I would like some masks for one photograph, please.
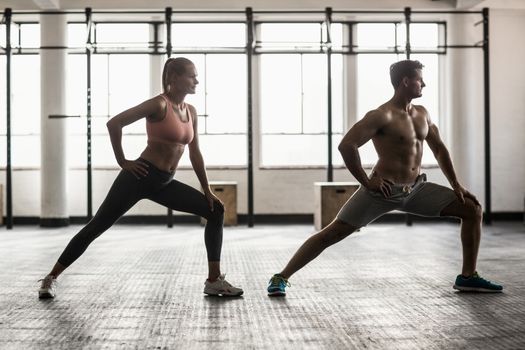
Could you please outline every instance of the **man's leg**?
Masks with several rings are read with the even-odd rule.
[[[357,227],[348,224],[337,218],[323,229],[306,240],[303,244],[297,251],[282,271],[271,278],[267,289],[269,296],[286,296],[285,290],[288,285],[288,278],[318,256],[326,248],[340,241],[355,231]]]
[[[279,275],[287,279],[291,277],[296,272],[318,256],[323,250],[345,238],[358,229],[338,219],[336,219],[320,231],[306,240],[291,259]]]
[[[461,237],[463,257],[462,275],[466,277],[472,276],[476,270],[476,265],[480,242],[482,214],[482,208],[467,197],[465,203],[461,203],[458,199],[452,202],[441,211],[440,215],[458,217],[461,219]]]
[[[445,207],[441,212],[441,216],[453,216],[461,218],[461,235],[463,258],[462,274],[457,276],[453,288],[460,291],[479,292],[500,292],[504,289],[502,286],[487,280],[479,276],[476,271],[476,265],[480,241],[482,214],[482,207],[468,198],[465,198],[465,203],[462,203],[457,199]]]
[[[399,207],[399,202],[395,200],[386,200],[379,194],[371,192],[361,186],[342,207],[334,220],[326,227],[306,240],[281,272],[275,275],[271,278],[267,289],[269,296],[284,296],[286,287],[288,283],[287,279],[319,255],[323,250],[347,237],[359,228],[364,226],[386,213]]]
[[[424,182],[415,186],[412,192],[405,201],[402,210],[417,215],[434,217],[439,216],[457,217],[461,219],[461,237],[463,258],[462,273],[456,277],[454,289],[465,291],[488,292],[499,292],[504,288],[477,275],[476,266],[480,241],[482,214],[482,210],[481,206],[471,199],[465,196],[465,203],[462,203],[452,189],[430,182]]]

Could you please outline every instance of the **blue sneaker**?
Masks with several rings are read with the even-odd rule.
[[[276,275],[273,275],[269,282],[267,289],[268,293],[268,296],[284,296],[286,295],[285,288],[291,286],[287,279],[282,276],[278,274],[274,274]]]
[[[467,278],[461,275],[458,275],[455,282],[453,288],[460,291],[475,292],[502,292],[503,286],[493,283],[479,276],[477,272],[475,272],[471,277]]]

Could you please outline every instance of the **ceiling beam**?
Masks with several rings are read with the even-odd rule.
[[[464,9],[462,10],[470,9],[480,4],[485,1],[483,0],[456,0],[456,8],[459,9]]]
[[[32,0],[40,9],[45,10],[59,10],[60,8],[60,0]]]

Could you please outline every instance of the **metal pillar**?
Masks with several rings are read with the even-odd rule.
[[[247,59],[247,151],[248,163],[247,172],[248,206],[248,227],[254,227],[254,200],[253,161],[253,108],[252,91],[253,85],[252,68],[253,52],[255,43],[254,40],[254,29],[253,12],[251,7],[246,8],[247,28],[247,41],[246,45]]]
[[[491,201],[491,160],[490,127],[490,81],[489,58],[489,9],[484,7],[482,12],[483,18],[483,55],[484,77],[484,129],[485,169],[485,211],[484,220],[485,224],[491,224],[492,220]]]
[[[410,30],[411,14],[412,12],[410,7],[405,7],[404,11],[406,28],[406,48],[405,46],[406,54],[406,59],[410,59],[411,50],[410,39]]]
[[[166,37],[166,53],[169,59],[169,57],[171,57],[172,50],[171,37],[171,26],[172,8],[170,7],[166,7],[165,12]],[[167,214],[167,225],[168,229],[173,227],[173,210],[169,208],[168,207]]]
[[[11,62],[12,58],[11,39],[11,28],[12,12],[11,8],[6,8],[4,13],[6,29],[6,96],[6,141],[7,145],[6,150],[6,214],[6,229],[12,229],[13,225],[12,200],[12,177],[11,154]]]
[[[332,8],[328,6],[325,10],[326,17],[325,21],[327,33],[326,49],[327,67],[327,117],[328,121],[327,130],[328,151],[327,168],[327,181],[332,183],[333,179],[333,171],[332,138],[332,81],[331,77],[332,73],[331,65],[332,51],[331,32],[332,12]]]
[[[172,51],[171,29],[172,19],[171,21],[172,15],[172,8],[168,6],[165,10],[165,14],[166,34],[166,51],[168,58],[171,57]]]
[[[91,97],[92,97],[91,84],[91,72],[92,64],[91,60],[92,52],[92,41],[91,37],[92,27],[92,8],[86,8],[85,10],[87,34],[86,39],[86,56],[87,78],[86,76],[87,86],[86,96],[87,102],[86,118],[87,156],[87,217],[89,221],[93,216],[92,191],[92,147],[91,149],[92,137],[91,126],[92,120]]]
[[[410,39],[410,32],[411,12],[411,8],[409,7],[405,7],[404,11],[406,30],[406,44],[405,48],[406,54],[406,59],[410,59],[411,50]],[[407,226],[412,226],[413,222],[412,217],[407,212],[405,215],[405,222]]]

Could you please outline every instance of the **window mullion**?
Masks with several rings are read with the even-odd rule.
[[[304,135],[304,62],[303,58],[304,54],[301,53],[300,56],[301,76],[300,84],[301,94],[301,108],[300,112],[301,124],[301,129],[300,133]]]
[[[204,54],[204,115],[205,113],[204,122],[205,126],[204,131],[205,134],[208,134],[208,116],[209,118],[208,109],[208,94],[207,73],[207,67],[208,69],[207,62],[207,54]]]

